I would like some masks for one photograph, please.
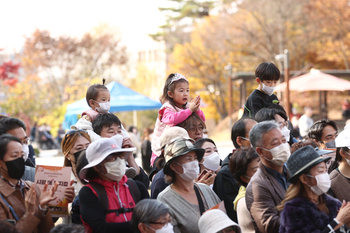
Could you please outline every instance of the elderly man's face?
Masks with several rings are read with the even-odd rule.
[[[263,135],[262,145],[259,145],[257,148],[257,152],[261,155],[270,160],[272,159],[272,155],[270,151],[267,151],[282,144],[287,142],[285,137],[283,135],[279,129],[276,128],[269,131],[269,132]],[[265,149],[261,149],[261,147],[263,148]]]

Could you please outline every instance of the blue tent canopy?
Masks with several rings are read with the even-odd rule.
[[[148,97],[141,94],[129,88],[124,86],[117,82],[114,81],[105,86],[109,89],[111,97],[110,106],[110,112],[116,112],[140,110],[147,110],[158,109],[163,105],[158,101],[153,100]],[[78,101],[67,106],[67,111],[65,115],[65,124],[64,128],[69,128],[69,126],[76,123],[77,119],[77,115],[82,113],[84,111],[90,109],[87,103],[85,98]]]

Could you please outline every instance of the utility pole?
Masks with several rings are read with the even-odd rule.
[[[289,52],[286,48],[284,51],[285,58],[284,56],[284,70],[286,86],[285,96],[286,102],[286,108],[287,116],[289,117],[291,113],[290,102],[290,97],[289,80]]]
[[[228,86],[229,102],[228,114],[229,116],[229,128],[231,131],[232,125],[232,66],[229,62],[229,64],[225,66],[225,70],[228,70],[227,74]]]
[[[284,54],[279,54],[275,56],[275,59],[278,61],[283,61],[284,63],[284,81],[286,84],[286,88],[284,94],[285,109],[288,117],[289,117],[291,113],[290,101],[290,97],[289,80],[289,52],[286,48],[284,51]]]

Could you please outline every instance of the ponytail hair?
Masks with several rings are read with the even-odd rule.
[[[90,88],[87,89],[86,96],[86,100],[89,106],[90,107],[91,107],[89,103],[89,101],[90,99],[95,100],[97,98],[99,90],[104,89],[104,90],[108,90],[106,86],[105,87],[105,83],[106,79],[104,77],[102,80],[102,84],[94,84],[88,87]]]

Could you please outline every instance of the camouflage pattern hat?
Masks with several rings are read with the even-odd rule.
[[[165,165],[163,169],[164,172],[167,176],[170,169],[170,165],[174,160],[175,158],[188,154],[188,153],[193,151],[195,152],[197,156],[197,160],[200,161],[202,160],[205,150],[201,148],[195,148],[191,140],[183,138],[174,138],[176,139],[170,141],[165,147],[164,155],[166,164]]]

